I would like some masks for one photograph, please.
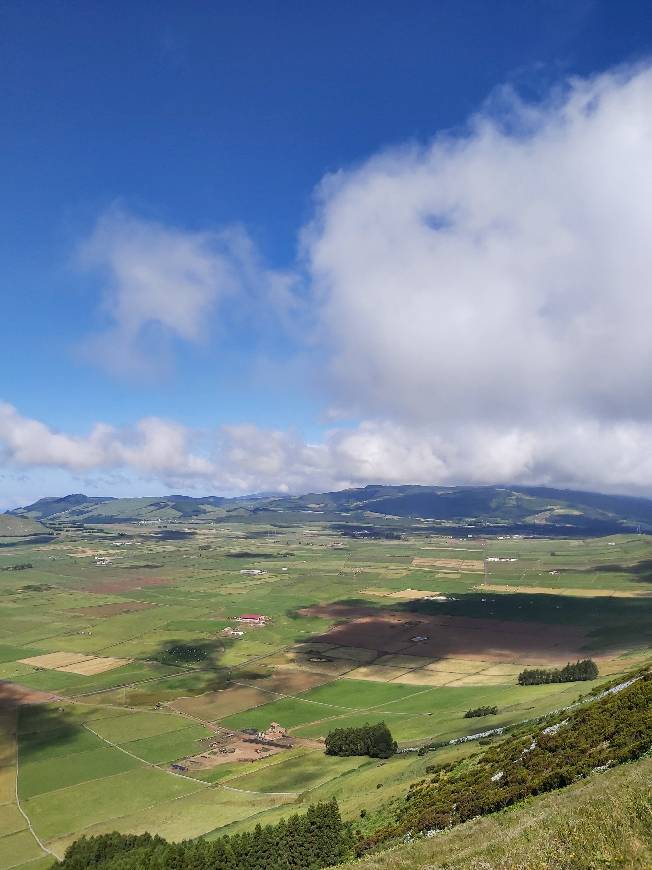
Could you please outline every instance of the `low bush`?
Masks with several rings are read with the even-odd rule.
[[[495,715],[499,712],[497,706],[483,706],[469,710],[464,714],[464,718],[468,718],[483,717],[491,715]]]

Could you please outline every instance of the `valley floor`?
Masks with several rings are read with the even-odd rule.
[[[0,869],[40,870],[82,834],[152,832],[174,841],[203,835],[211,839],[275,822],[318,801],[337,797],[343,816],[368,833],[433,763],[454,761],[478,750],[478,743],[460,743],[420,757],[415,750],[426,743],[446,744],[491,729],[509,728],[566,707],[607,679],[615,679],[648,662],[652,651],[652,536],[628,534],[599,538],[546,539],[504,535],[454,537],[410,526],[388,538],[361,537],[310,514],[278,518],[276,525],[247,521],[57,526],[52,535],[0,539]],[[404,753],[388,760],[326,756],[321,742],[331,730],[385,721]],[[589,656],[600,666],[597,682],[520,686],[517,675],[524,667],[558,667]],[[275,722],[288,734],[287,741],[273,750],[250,742],[250,731],[266,731]],[[498,709],[485,719],[465,718],[466,711],[485,706]]]

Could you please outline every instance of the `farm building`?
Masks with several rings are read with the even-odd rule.
[[[268,617],[260,614],[244,614],[236,617],[235,618],[236,621],[241,623],[253,625],[264,625],[268,622]]]
[[[272,722],[267,730],[259,733],[259,737],[266,740],[275,740],[281,738],[288,738],[287,730],[278,723],[276,722]]]

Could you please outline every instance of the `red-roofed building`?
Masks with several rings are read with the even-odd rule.
[[[244,614],[234,618],[239,622],[252,625],[265,625],[268,619],[266,616],[259,614]]]

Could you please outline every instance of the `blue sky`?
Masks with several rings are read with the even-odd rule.
[[[650,443],[646,335],[632,341],[632,322],[604,314],[623,291],[610,266],[636,263],[623,304],[636,328],[647,313],[649,266],[645,246],[620,235],[629,220],[646,229],[648,98],[652,13],[648,3],[536,0],[457,2],[247,3],[4,3],[0,12],[0,94],[3,197],[0,212],[1,339],[5,363],[0,382],[0,507],[71,489],[110,493],[217,492],[334,487],[375,481],[440,483],[524,480],[648,492],[652,477],[640,469]],[[598,347],[624,359],[620,377],[604,367]],[[613,262],[591,272],[613,232]],[[535,186],[540,159],[553,181]],[[547,251],[545,270],[537,260],[537,239]],[[520,366],[532,351],[547,364]],[[522,201],[520,171],[531,189]],[[476,338],[494,334],[488,350]]]

